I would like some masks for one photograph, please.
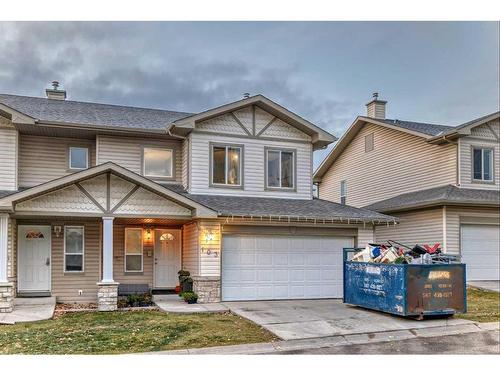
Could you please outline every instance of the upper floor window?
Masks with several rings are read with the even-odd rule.
[[[143,151],[143,172],[144,176],[151,177],[158,177],[169,178],[173,177],[173,152],[171,149],[157,148],[145,147]]]
[[[369,152],[373,150],[374,148],[374,133],[371,133],[365,136],[365,152]]]
[[[64,272],[82,272],[84,269],[84,226],[66,226],[64,236]]]
[[[489,148],[479,148],[473,147],[473,180],[483,181],[487,181],[489,182],[493,181],[493,149]]]
[[[221,185],[237,187],[241,186],[242,176],[242,146],[228,145],[211,145],[211,184],[215,186]]]
[[[293,189],[295,182],[295,150],[266,149],[266,167],[267,171],[266,180],[266,187],[269,188]]]
[[[340,183],[340,203],[344,205],[346,204],[347,192],[347,184],[346,180],[342,180]]]
[[[78,170],[87,169],[89,165],[89,149],[86,147],[69,147],[69,169],[73,169]]]

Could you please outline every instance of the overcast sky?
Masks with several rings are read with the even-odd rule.
[[[195,112],[240,99],[243,93],[263,94],[334,134],[339,136],[358,114],[363,114],[372,92],[378,91],[381,98],[388,101],[388,117],[450,125],[456,125],[499,109],[499,23],[457,22],[422,23],[358,22],[245,22],[83,23],[16,23],[0,22],[0,93],[42,96],[52,80],[59,80],[71,100],[91,101]],[[325,155],[325,150],[315,154],[316,167]]]

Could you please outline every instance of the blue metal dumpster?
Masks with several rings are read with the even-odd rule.
[[[394,264],[355,262],[347,260],[350,253],[360,250],[349,248],[344,250],[344,295],[343,299],[344,303],[397,315],[415,317],[421,319],[425,316],[436,315],[449,315],[466,312],[466,271],[465,264],[460,263],[440,264]]]

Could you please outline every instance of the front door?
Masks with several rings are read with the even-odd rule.
[[[180,240],[181,234],[180,230],[168,230],[163,229],[155,231],[155,267],[154,288],[174,288],[178,283],[178,276],[177,272],[181,269],[181,242]]]
[[[50,265],[51,259],[50,255],[51,243],[51,226],[21,225],[18,228],[18,288],[19,292],[50,292]]]

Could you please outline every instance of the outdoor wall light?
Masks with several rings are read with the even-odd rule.
[[[214,241],[215,239],[215,233],[213,231],[209,230],[207,230],[206,232],[205,230],[204,237],[206,242]]]

